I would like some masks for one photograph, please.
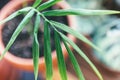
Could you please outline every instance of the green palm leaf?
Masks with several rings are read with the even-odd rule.
[[[37,8],[38,11],[41,11],[48,8],[49,7],[50,7],[60,1],[62,0],[48,0],[48,1],[42,4],[38,7]]]
[[[32,34],[34,34],[34,38],[32,50],[33,52],[32,51],[33,56],[34,68],[34,70],[35,80],[37,80],[38,74],[39,60],[39,43],[37,38],[39,26],[40,26],[40,16],[38,15],[36,15],[36,17],[34,29],[34,33]]]
[[[60,37],[58,33],[55,31],[54,30],[55,38],[55,43],[57,55],[58,63],[59,70],[62,80],[67,80],[66,69],[66,67],[63,55],[62,50],[60,43],[62,43],[60,41]]]
[[[104,80],[103,79],[100,73],[94,65],[85,54],[86,53],[82,52],[82,50],[71,40],[63,34],[59,32],[59,33],[65,41],[69,43],[78,53],[91,67],[96,74],[99,78],[100,80]]]
[[[14,32],[11,38],[10,39],[10,40],[7,45],[4,51],[0,57],[0,61],[2,59],[5,54],[9,49],[14,42],[17,37],[25,26],[29,21],[31,17],[32,19],[33,14],[34,16],[34,11],[32,9],[24,18],[18,26],[16,30]]]
[[[54,21],[50,21],[50,23],[54,25],[56,27],[64,31],[73,35],[79,39],[93,47],[95,49],[100,52],[103,52],[101,50],[92,43],[90,42],[92,41],[90,41],[83,35],[76,31],[72,29],[68,26],[64,24]]]
[[[43,0],[35,0],[34,4],[31,6],[36,7],[41,3],[41,1]]]
[[[13,13],[9,16],[3,20],[1,22],[0,20],[0,24],[2,24],[9,21],[10,20],[21,14],[28,12],[30,9],[31,11],[31,7],[28,7],[21,9]]]
[[[94,10],[80,9],[65,9],[61,10],[52,10],[43,12],[44,15],[47,16],[60,16],[73,15],[102,15],[115,14],[120,14],[120,11],[108,10]]]
[[[65,46],[68,52],[69,57],[72,63],[74,69],[79,79],[80,80],[85,80],[85,79],[80,68],[78,63],[74,55],[73,54],[73,53],[68,46],[65,40],[63,39],[62,39]]]
[[[52,80],[53,71],[52,68],[52,60],[51,51],[50,38],[50,32],[49,27],[47,22],[45,20],[44,25],[44,54],[46,66],[46,80]]]

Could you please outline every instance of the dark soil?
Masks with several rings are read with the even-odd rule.
[[[34,29],[30,28],[33,24],[32,22],[34,21],[34,17],[31,22],[26,26],[25,27],[18,37],[17,38],[14,43],[9,50],[9,53],[10,51],[13,55],[18,56],[24,58],[32,58],[32,50],[33,34],[31,33],[31,29],[32,30]],[[23,16],[19,16],[10,21],[6,23],[2,31],[3,32],[2,35],[3,39],[2,37],[5,46],[6,46],[12,35],[14,31],[19,23],[23,18]],[[40,51],[40,56],[43,56],[44,54],[44,45],[43,41],[44,41],[43,33],[44,35],[43,28],[40,28],[38,34],[38,40],[40,45],[40,49],[39,53]],[[64,17],[48,17],[48,19],[60,22],[66,24],[67,24],[67,18],[63,16]],[[53,33],[54,35],[53,30],[50,26],[51,41],[51,47],[52,51],[55,50],[54,38]],[[44,26],[42,24],[42,22],[40,26]]]
[[[9,0],[0,0],[0,9],[6,4],[7,4]]]

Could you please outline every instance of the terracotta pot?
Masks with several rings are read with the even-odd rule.
[[[8,62],[13,66],[19,69],[31,71],[33,71],[33,60],[31,59],[26,59],[18,57],[17,57],[13,55],[9,52],[8,51],[4,57],[4,61],[5,59],[7,63]],[[12,13],[13,12],[20,8],[24,2],[32,2],[32,0],[15,0],[11,1],[1,10],[0,15],[0,20],[2,20]],[[0,54],[4,51],[5,47],[2,40],[2,31],[1,31],[4,26],[4,24],[2,25],[0,25],[0,47],[1,51],[0,49]],[[41,57],[39,60],[39,71],[41,72],[45,72],[45,64],[44,57]],[[75,28],[76,24],[74,23],[76,22],[74,17],[72,16],[67,16],[69,26],[72,26],[70,27]],[[56,51],[53,51],[52,54],[52,58],[53,66],[56,67],[57,65],[57,60]],[[57,5],[61,7],[62,8],[69,8],[69,5],[65,2],[63,1],[57,4]],[[62,46],[63,54],[65,58],[66,59],[68,55],[66,50],[64,46],[63,47],[63,43]],[[73,36],[69,35],[68,36],[71,40],[76,41],[76,40]],[[70,48],[72,49],[71,46]]]
[[[11,63],[10,65],[9,62],[4,59],[1,61],[0,62],[0,80],[19,80],[17,79],[21,76],[19,76],[20,74],[18,69],[12,66],[11,67]]]

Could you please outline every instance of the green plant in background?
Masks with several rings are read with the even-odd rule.
[[[120,53],[119,55],[120,51],[120,48],[119,50],[120,46],[120,20],[119,18],[115,18],[113,21],[109,22],[105,25],[100,28],[101,29],[96,30],[96,33],[93,38],[93,43],[95,44],[105,52],[104,54],[97,54],[97,53],[95,50],[94,53],[95,55],[104,65],[112,70],[117,71],[117,72],[120,71],[119,67],[120,61],[119,63],[120,59]],[[112,62],[113,64],[110,63]]]
[[[5,19],[1,21],[0,20],[0,24],[2,24],[14,18],[19,15],[23,14],[27,14],[25,16],[16,29],[13,34],[4,51],[0,58],[1,59],[3,58],[5,54],[9,49],[16,39],[17,37],[23,29],[25,25],[27,25],[33,16],[34,15],[36,16],[34,24],[34,29],[33,36],[34,40],[33,43],[33,47],[32,51],[33,55],[34,68],[35,80],[37,80],[38,73],[38,69],[39,51],[39,45],[37,37],[38,35],[38,31],[41,20],[42,18],[44,21],[44,54],[46,66],[46,79],[48,80],[52,80],[52,74],[53,76],[52,67],[52,60],[50,42],[50,35],[49,26],[51,25],[54,30],[55,44],[57,55],[59,71],[61,76],[62,80],[67,80],[66,68],[63,56],[60,42],[60,38],[61,38],[68,52],[68,54],[73,65],[75,71],[79,79],[80,80],[85,80],[85,79],[81,71],[77,61],[73,53],[68,46],[69,45],[71,45],[85,61],[89,64],[100,80],[104,80],[103,79],[101,75],[97,69],[94,65],[89,59],[81,50],[78,46],[65,35],[58,30],[59,29],[60,29],[74,36],[79,39],[88,44],[94,48],[98,51],[100,51],[101,50],[94,45],[87,39],[81,34],[78,32],[72,29],[68,26],[64,24],[54,21],[47,19],[46,16],[59,16],[76,15],[81,15],[79,16],[88,15],[103,15],[112,14],[116,14],[120,13],[119,11],[105,10],[95,10],[77,9],[60,9],[56,10],[42,11],[44,10],[62,0],[49,0],[46,2],[42,3],[41,4],[42,0],[35,0],[34,4],[30,7],[26,7],[19,10],[15,12],[9,16]]]
[[[94,33],[95,30],[96,32],[96,27],[97,29],[99,24],[100,26],[102,22],[103,23],[106,16],[96,16],[92,15],[94,16],[76,16],[77,21],[76,19],[77,25],[78,23],[77,30],[81,33],[86,35],[90,35]],[[99,9],[103,9],[102,2],[104,1],[102,0],[97,1],[99,0],[73,0],[75,1],[71,0],[67,0],[67,1],[71,6],[73,8],[78,8],[91,9],[95,9],[93,10]],[[86,22],[86,24],[83,23]]]
[[[71,0],[65,0],[74,8],[80,8],[93,9],[97,9],[101,8],[101,4],[103,0],[98,0],[100,1],[96,0],[73,0],[75,1]],[[89,5],[89,6],[88,7],[88,5]]]

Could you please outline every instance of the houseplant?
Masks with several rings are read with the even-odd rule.
[[[67,80],[66,71],[64,60],[62,53],[62,50],[60,42],[60,37],[63,42],[68,52],[68,54],[72,63],[76,73],[79,78],[79,79],[84,80],[84,77],[79,67],[75,57],[74,56],[68,45],[68,44],[72,46],[88,63],[96,73],[100,80],[104,80],[103,79],[99,72],[93,64],[88,58],[78,47],[75,43],[58,30],[58,28],[66,32],[71,34],[84,42],[90,45],[94,48],[100,51],[100,50],[81,34],[68,27],[68,26],[55,21],[50,20],[45,17],[48,16],[57,16],[74,15],[100,15],[120,13],[119,11],[115,11],[101,10],[103,11],[98,10],[94,10],[76,9],[65,9],[61,10],[61,9],[56,10],[42,11],[45,9],[55,4],[61,0],[50,0],[41,4],[41,0],[36,0],[33,5],[32,7],[27,7],[19,10],[15,12],[9,16],[5,19],[0,22],[0,24],[2,24],[8,21],[21,14],[25,14],[25,16],[16,29],[7,45],[5,49],[1,55],[1,59],[3,58],[5,54],[14,42],[17,37],[27,23],[28,23],[34,14],[36,16],[35,20],[34,24],[35,22],[33,33],[33,50],[32,48],[33,54],[34,70],[35,76],[35,80],[37,80],[38,71],[39,51],[39,44],[37,38],[38,31],[41,19],[41,17],[44,21],[44,51],[46,67],[46,76],[47,80],[52,80],[52,59],[50,45],[50,38],[49,27],[47,26],[51,25],[53,30],[54,30],[55,43],[57,56],[58,61],[58,65],[62,80]]]

